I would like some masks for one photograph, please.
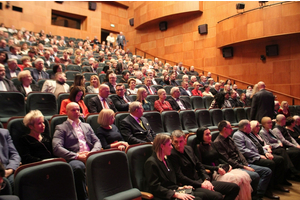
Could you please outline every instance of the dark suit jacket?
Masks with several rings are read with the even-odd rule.
[[[89,67],[85,67],[83,71],[84,72],[93,72],[93,70],[91,66],[87,66]]]
[[[18,91],[11,80],[5,78],[2,80],[8,92],[9,91],[13,91],[17,92]]]
[[[158,160],[158,159],[155,153],[153,153],[151,157],[149,157],[145,163],[144,167],[144,171],[149,173],[145,173],[146,179],[147,187],[149,191],[148,192],[152,193],[154,196],[160,199],[171,199],[175,192],[174,190],[177,190],[179,186],[176,183],[176,175],[171,163],[170,163],[169,159],[165,159],[166,162],[169,169],[169,172],[168,170],[162,161]]]
[[[12,78],[10,74],[10,70],[7,68],[5,69],[6,77],[7,79],[11,79]],[[16,70],[16,75],[18,75],[20,71],[20,70],[18,67]]]
[[[214,88],[211,88],[210,91],[214,96],[219,92]]]
[[[130,144],[135,144],[148,142],[152,142],[156,135],[152,129],[148,121],[145,117],[142,117],[140,118],[142,122],[145,129],[142,128],[134,118],[130,115],[129,115],[120,122],[120,130],[123,137],[125,141],[126,141]]]
[[[128,111],[129,109],[129,104],[125,102],[123,98],[122,98],[117,95],[113,95],[111,98],[111,99],[113,102],[115,106],[118,111]],[[125,95],[125,98],[130,102],[132,102],[133,101],[130,96]]]
[[[108,82],[106,84],[108,85],[110,90],[110,94],[116,94],[116,92],[112,84]]]
[[[186,91],[186,90],[182,88],[178,88],[180,89],[180,95],[185,95],[190,96]],[[192,97],[192,93],[191,90],[187,89],[190,91]]]
[[[179,81],[174,80],[176,81],[170,81],[170,84],[173,86],[179,86],[181,85],[177,82]]]
[[[26,94],[26,92],[24,88],[22,83],[21,85],[19,85],[17,86],[17,90],[23,94],[24,96],[28,96]],[[39,86],[35,85],[37,84],[31,83],[30,86],[33,92],[34,91],[40,91],[40,90]]]
[[[191,147],[189,146],[185,146],[184,149],[185,154],[183,154],[179,152],[174,148],[172,149],[171,154],[171,155],[167,157],[169,158],[174,168],[176,173],[177,183],[179,183],[183,185],[191,185],[196,188],[201,187],[202,182],[207,178],[209,179],[210,178],[208,174],[207,174],[203,165],[202,164],[195,155]],[[189,157],[188,162],[187,163],[187,159],[183,159],[183,158],[186,154]]]
[[[98,95],[96,96],[91,98],[88,103],[88,108],[90,113],[99,113],[103,108],[99,98]],[[117,112],[117,111],[111,99],[110,98],[106,98],[106,101],[110,109],[111,109],[115,112]]]
[[[180,108],[178,104],[177,103],[174,98],[170,97],[172,98],[167,99],[167,100],[170,104],[171,105],[173,110],[178,110],[176,111],[180,110]],[[186,109],[191,109],[191,107],[190,103],[186,101],[183,99],[179,99],[183,105]]]
[[[0,159],[5,169],[12,169],[15,171],[19,166],[21,159],[14,145],[9,132],[7,129],[4,129],[0,128],[0,147],[1,145],[0,152]]]
[[[156,89],[152,86],[150,86],[151,90],[155,93],[153,94],[157,94],[157,93]],[[144,87],[146,90],[149,96],[150,93],[148,89],[145,85],[141,86]]]
[[[73,160],[74,160],[76,156],[80,149],[77,135],[69,121],[65,121],[64,123],[56,126],[55,131],[52,142],[53,152],[53,154],[59,157],[61,157],[68,161]],[[84,134],[87,144],[90,148],[90,152],[97,151],[101,150],[101,145],[100,141],[89,124],[80,122],[80,126]]]
[[[251,110],[251,120],[256,120],[260,122],[261,122],[261,119],[266,116],[270,117],[272,119],[274,111],[274,97],[272,93],[263,89],[262,89],[255,94],[252,99]]]
[[[32,69],[31,71],[31,75],[34,80],[37,81],[39,80],[39,71],[38,73],[37,69]],[[49,74],[42,70],[41,73],[42,79],[49,79]]]

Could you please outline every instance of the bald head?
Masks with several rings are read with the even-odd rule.
[[[80,115],[81,117],[80,108],[78,104],[74,102],[70,102],[66,107],[66,110],[68,118],[72,120],[73,121],[78,122],[79,120]]]
[[[258,82],[257,86],[259,90],[264,89],[265,89],[265,83],[261,81],[259,82]]]
[[[101,84],[99,88],[99,95],[103,98],[107,98],[109,94],[110,91],[108,85],[104,84]]]
[[[278,114],[276,117],[276,124],[281,125],[279,126],[284,126],[286,121],[286,117],[282,114]]]

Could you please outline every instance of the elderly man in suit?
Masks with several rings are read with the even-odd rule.
[[[9,79],[14,78],[12,77],[17,77],[20,71],[20,69],[18,67],[16,59],[10,59],[7,61],[8,67],[6,70],[6,78]]]
[[[146,90],[148,94],[148,95],[152,95],[157,94],[157,93],[156,89],[152,86],[151,87],[152,83],[152,78],[150,77],[146,77],[144,80],[144,86],[143,86]]]
[[[124,48],[124,47],[126,44],[126,40],[124,34],[123,36],[123,32],[119,32],[121,33],[118,35],[116,41],[118,46],[119,45],[123,50]]]
[[[14,145],[9,132],[7,129],[4,129],[0,128],[0,160],[3,165],[5,169],[5,175],[4,177],[8,179],[9,182],[11,187],[13,187],[14,177],[14,171],[19,167],[21,159]],[[6,193],[7,195],[8,193],[8,192]],[[3,194],[5,194],[4,193],[0,193]]]
[[[181,83],[182,87],[181,89],[180,87],[180,95],[183,95],[192,96],[192,92],[188,89],[189,85],[188,82],[184,81]]]
[[[117,78],[115,73],[111,73],[108,75],[109,81],[110,82],[106,83],[109,87],[110,91],[110,94],[116,94],[116,87],[117,83],[116,82]]]
[[[35,60],[35,68],[31,70],[31,74],[33,78],[36,82],[40,79],[49,79],[49,74],[44,71],[44,60],[40,58],[39,58]]]
[[[152,129],[148,121],[145,117],[142,117],[143,113],[143,108],[141,103],[136,101],[130,104],[129,109],[130,115],[129,115],[121,121],[120,126],[120,130],[123,137],[130,145],[133,144],[143,143],[147,142],[151,142],[155,139],[156,134]]]
[[[53,93],[56,97],[60,94],[59,93],[69,92],[69,86],[66,82],[67,79],[65,73],[63,72],[57,72],[55,75],[55,80],[46,80],[43,85],[41,92],[48,92]]]
[[[110,98],[108,98],[109,92],[110,94],[109,87],[105,84],[101,84],[99,88],[99,94],[96,96],[91,98],[88,103],[88,108],[90,113],[99,113],[103,108],[107,108],[111,109],[115,112],[117,112],[115,106]]]
[[[261,81],[257,85],[259,91],[254,95],[252,99],[251,112],[250,117],[251,115],[251,120],[256,120],[260,122],[261,122],[261,119],[266,116],[271,118],[273,117],[274,109],[274,97],[272,93],[268,91],[265,90],[265,83]]]
[[[256,165],[270,168],[273,172],[272,177],[265,195],[271,196],[269,198],[273,196],[272,191],[273,186],[276,181],[275,189],[285,192],[289,192],[289,190],[282,187],[279,183],[283,183],[284,179],[284,173],[282,173],[284,170],[284,161],[283,157],[275,155],[276,157],[269,153],[264,151],[262,146],[257,147],[255,144],[256,140],[252,139],[251,134],[250,136],[251,130],[250,122],[247,120],[241,120],[239,123],[239,130],[233,135],[233,139],[236,145],[240,151],[247,160],[248,162]]]
[[[6,78],[5,77],[6,73],[5,72],[5,66],[1,64],[0,65],[0,91],[17,91],[16,87],[14,86],[13,82]]]
[[[172,98],[167,99],[167,100],[170,104],[171,105],[173,110],[182,110],[191,109],[191,104],[183,99],[178,98],[180,97],[180,92],[178,87],[173,87],[170,92],[172,97]]]
[[[213,89],[213,86],[210,90],[210,91],[214,96],[218,93],[220,92],[220,86],[221,84],[217,82],[216,82]]]
[[[86,123],[81,122],[79,118],[81,114],[79,105],[75,102],[71,102],[66,107],[68,119],[61,125],[57,125],[55,131],[52,142],[53,150],[53,154],[56,156],[61,157],[68,161],[73,170],[74,175],[75,179],[75,184],[77,195],[77,200],[87,200],[88,198],[86,189],[86,185],[85,164],[88,153],[101,150],[101,144],[90,125]]]
[[[128,111],[129,105],[133,100],[132,101],[131,97],[126,95],[126,91],[125,87],[122,83],[118,83],[116,87],[116,94],[118,94],[111,97],[111,98],[118,112],[119,111]]]

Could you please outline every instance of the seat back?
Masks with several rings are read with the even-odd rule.
[[[96,75],[97,77],[97,74],[92,72],[84,72],[83,74],[86,80],[89,81],[92,75]]]
[[[26,114],[25,109],[25,98],[22,93],[18,92],[0,92],[0,103],[1,107],[0,112],[0,121],[3,122],[7,122],[7,121],[10,117],[17,116],[23,116]]]
[[[65,121],[66,121],[68,117],[66,116],[68,115],[56,115],[52,116],[52,117],[50,121],[50,123],[51,137],[52,139],[55,131],[55,127],[60,124],[61,124]]]
[[[175,130],[182,130],[180,120],[179,115],[177,111],[163,111],[161,114],[163,125],[165,132],[171,133]]]
[[[147,184],[145,178],[144,165],[147,159],[151,156],[153,152],[151,143],[144,143],[140,144],[127,146],[126,152],[128,160],[131,178],[133,188],[137,188],[142,191],[148,191],[147,186]]]
[[[218,123],[223,120],[223,116],[222,111],[221,109],[213,109],[209,110],[211,116],[211,120],[212,120],[214,126],[218,126]]]
[[[19,146],[21,145],[19,145],[21,137],[30,133],[30,129],[24,125],[23,120],[24,117],[13,117],[9,119],[7,123],[7,128],[9,131],[14,144],[18,151],[20,150]],[[50,129],[48,120],[44,119],[45,129],[43,133],[41,133],[51,137],[50,133]]]
[[[100,73],[99,78],[101,85],[103,83],[106,76],[106,74],[101,74]]]
[[[214,97],[209,96],[205,96],[204,98],[203,96],[204,106],[207,110],[210,106],[212,101],[213,101]]]
[[[45,81],[47,80],[45,79],[39,79],[37,82],[38,87],[39,86],[40,91],[41,91]]]
[[[146,100],[150,102],[151,106],[151,110],[154,110],[154,105],[155,101],[159,99],[158,95],[148,95],[146,98]]]
[[[40,110],[45,117],[55,115],[57,112],[57,103],[55,95],[52,93],[33,92],[32,92],[28,94],[27,99],[26,108],[27,112],[31,111],[32,110]]]
[[[66,71],[65,73],[67,80],[74,80],[76,74],[77,74],[81,73],[77,71]]]
[[[84,100],[85,105],[88,107],[88,110],[89,108],[88,103],[89,105],[89,100],[93,97],[97,96],[99,94],[95,93],[89,93],[85,95],[83,100]],[[89,112],[91,112],[90,109]]]
[[[57,113],[59,113],[61,105],[61,103],[64,99],[68,99],[70,94],[71,93],[60,93],[57,97],[57,106],[58,108]]]
[[[236,121],[238,122],[243,119],[247,119],[247,117],[245,109],[240,107],[236,107],[238,108],[234,108],[234,112],[236,117]]]
[[[198,143],[199,145],[199,142],[197,138],[197,135],[193,133],[192,133],[188,135],[187,138],[187,145],[189,145],[195,152],[195,150],[197,146]]]
[[[250,111],[251,113],[251,107],[247,107],[243,108],[245,109],[248,121],[249,120],[251,120]]]
[[[170,92],[173,87],[172,85],[167,85],[162,88],[165,89],[167,95],[170,95]]]
[[[102,151],[92,154],[88,156],[86,164],[87,180],[89,192],[89,199],[92,200],[105,199],[105,197],[108,197],[130,189],[132,188],[129,172],[128,163],[126,155],[123,151],[115,150],[109,151]],[[128,199],[124,197],[123,198],[119,197],[118,199]]]
[[[197,124],[195,112],[192,110],[183,110],[179,112],[180,121],[182,125],[182,129],[185,130],[187,130],[191,132],[196,131],[194,130],[198,128],[198,126]]]
[[[191,96],[190,99],[193,110],[194,109],[204,108],[203,98],[200,96]]]
[[[157,92],[158,90],[163,88],[163,86],[159,85],[152,85],[156,90]],[[158,82],[157,82],[158,84],[160,83]]]
[[[98,117],[99,114],[97,113],[95,114],[88,114],[86,118],[86,123],[90,124],[90,125],[92,128],[94,132],[95,134],[97,130],[100,125],[99,125],[97,121]]]
[[[23,165],[17,169],[15,173],[15,177],[14,182],[15,187],[14,189],[15,193],[20,199],[25,200],[41,199],[46,200],[50,200],[54,199],[59,200],[75,200],[77,199],[76,195],[73,171],[68,163],[67,163],[61,159],[52,159],[44,161]]]
[[[228,121],[232,124],[237,123],[236,118],[234,112],[235,111],[231,108],[224,108],[223,110],[222,108],[223,118]]]
[[[182,99],[191,104],[190,96],[186,95],[182,95],[181,94],[180,99]]]
[[[213,126],[210,115],[209,111],[205,109],[199,109],[201,110],[197,110],[195,111],[196,117],[197,122],[199,127],[204,126]]]
[[[145,117],[148,121],[152,129],[156,134],[165,132],[163,127],[160,113],[156,111],[146,111],[144,112],[143,113],[143,117]]]
[[[76,71],[81,72],[82,69],[81,68],[79,65],[69,64],[68,66],[67,64],[66,70],[71,71]]]
[[[210,139],[213,141],[216,139],[219,134],[219,131],[212,131],[211,134],[212,138]]]
[[[117,112],[115,116],[115,122],[114,122],[116,126],[117,126],[120,131],[121,131],[120,126],[120,122],[130,114],[129,112]]]

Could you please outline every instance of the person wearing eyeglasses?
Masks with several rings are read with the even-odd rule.
[[[120,83],[116,85],[116,94],[118,94],[111,97],[111,98],[115,106],[118,111],[128,111],[129,105],[133,100],[132,100],[130,96],[126,95],[126,91],[124,85],[121,83]]]

